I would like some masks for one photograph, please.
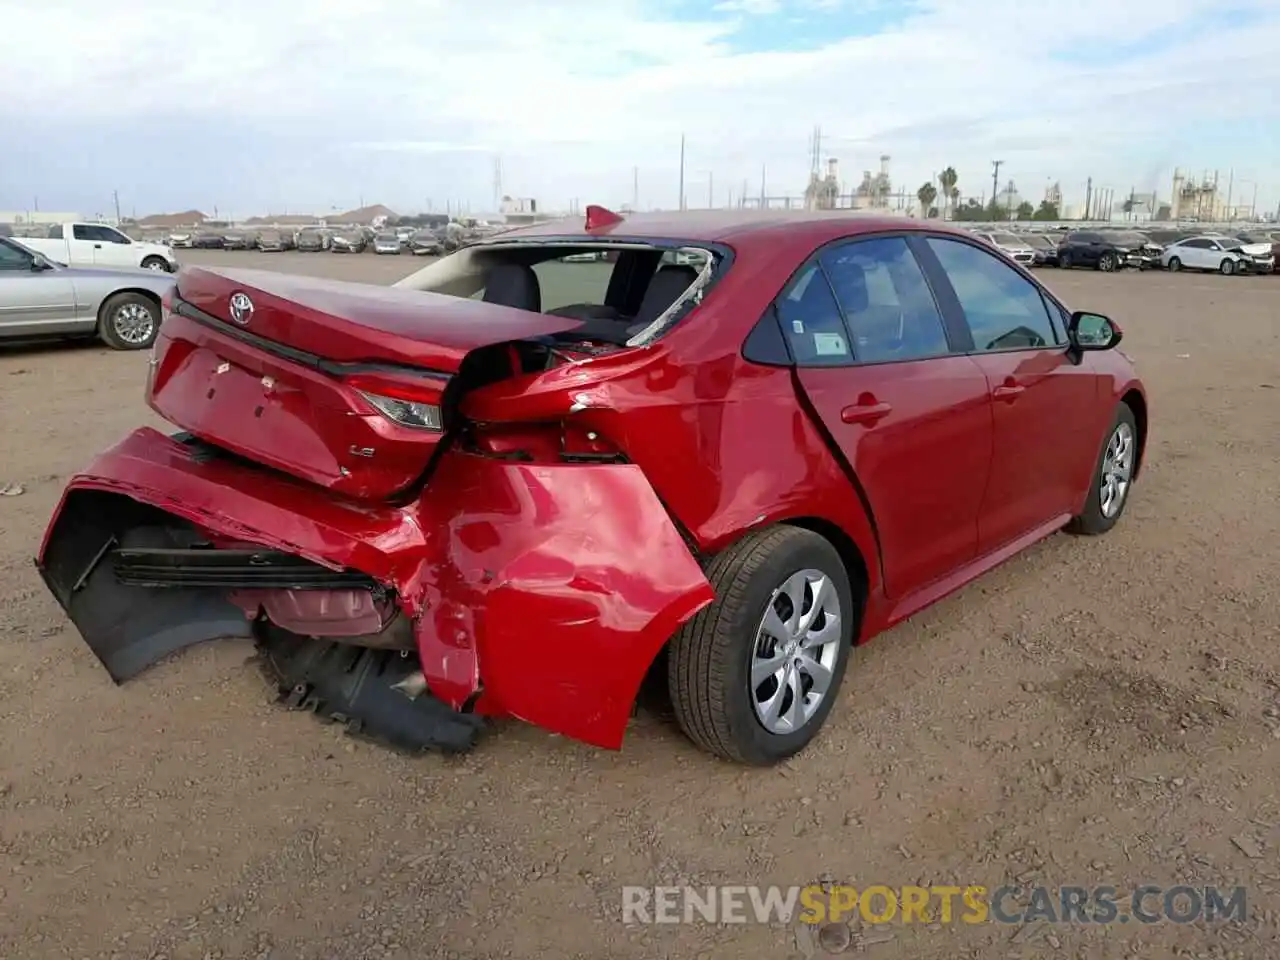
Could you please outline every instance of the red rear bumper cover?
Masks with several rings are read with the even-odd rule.
[[[323,565],[355,569],[396,590],[402,610],[412,618],[422,667],[432,694],[459,710],[480,691],[476,710],[516,717],[576,739],[608,748],[620,747],[637,690],[655,655],[680,625],[713,599],[712,587],[638,467],[624,464],[528,464],[448,452],[441,457],[421,498],[405,507],[345,500],[286,477],[229,460],[200,460],[189,447],[150,428],[141,428],[104,453],[69,483],[41,548],[40,563],[68,496],[79,489],[119,493],[222,535],[293,553]]]

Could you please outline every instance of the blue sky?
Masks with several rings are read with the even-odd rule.
[[[1073,0],[1069,7],[1026,0],[527,0],[298,0],[111,0],[0,0],[0,22],[24,26],[0,35],[0,83],[18,95],[0,101],[0,209],[110,213],[115,190],[125,213],[199,208],[209,213],[324,212],[378,201],[400,210],[493,207],[495,161],[501,164],[503,193],[535,197],[544,207],[631,202],[636,182],[642,207],[678,203],[680,137],[685,135],[688,202],[726,204],[745,190],[758,195],[763,167],[769,194],[799,194],[808,175],[811,129],[822,125],[824,158],[833,157],[850,188],[887,153],[893,182],[909,194],[946,165],[955,166],[965,195],[989,193],[993,158],[1028,200],[1056,180],[1070,199],[1082,198],[1087,180],[1120,193],[1155,190],[1167,196],[1174,168],[1236,177],[1235,199],[1273,211],[1280,200],[1280,106],[1280,7],[1271,0]]]

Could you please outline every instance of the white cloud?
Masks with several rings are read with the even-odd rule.
[[[1280,85],[1280,10],[1272,0],[1239,0],[1226,15],[1222,0],[1075,0],[1070,7],[1018,0],[925,0],[904,22],[877,36],[856,37],[869,10],[895,8],[873,0],[725,0],[691,21],[687,7],[657,0],[415,0],[314,0],[288,4],[245,0],[0,0],[0,23],[20,26],[0,33],[0,86],[14,93],[0,109],[4,125],[107,124],[123,138],[148,130],[162,143],[161,117],[206,121],[211,154],[230,147],[218,139],[229,123],[258,130],[261,176],[288,186],[290,155],[273,151],[271,130],[322,130],[337,142],[362,147],[347,154],[400,158],[467,151],[502,154],[505,189],[555,205],[571,199],[630,200],[635,166],[640,170],[642,203],[674,203],[679,136],[688,136],[688,193],[701,199],[712,177],[721,203],[730,187],[758,192],[761,165],[768,166],[771,191],[799,193],[808,169],[807,135],[820,122],[848,180],[889,152],[896,181],[909,189],[948,163],[958,168],[965,191],[989,190],[991,158],[1031,196],[1052,176],[1072,193],[1091,175],[1118,188],[1163,189],[1173,164],[1229,167],[1263,183],[1262,197],[1274,204],[1270,181],[1280,179],[1273,93]],[[831,34],[822,46],[785,50],[791,16],[809,24],[823,6],[838,10],[821,21]],[[1258,147],[1198,141],[1196,127],[1227,122],[1257,125]],[[1155,51],[1072,65],[1050,55],[1108,50],[1123,40]],[[168,168],[163,152],[146,160],[148,177],[180,178],[194,172]],[[487,173],[448,187],[483,204]],[[348,178],[349,170],[337,164],[310,177]]]

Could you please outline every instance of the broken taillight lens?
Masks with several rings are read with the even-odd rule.
[[[596,432],[571,423],[544,423],[540,424],[493,424],[475,425],[471,434],[476,452],[493,456],[537,462],[558,462],[578,460],[609,461],[622,458],[619,449]]]

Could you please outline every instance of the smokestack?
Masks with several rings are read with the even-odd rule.
[[[838,159],[833,157],[828,159],[827,164],[827,178],[832,181],[838,181]]]

